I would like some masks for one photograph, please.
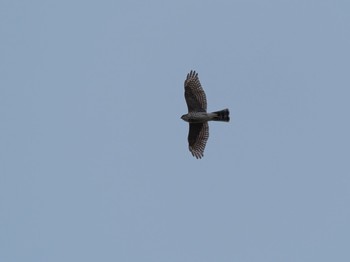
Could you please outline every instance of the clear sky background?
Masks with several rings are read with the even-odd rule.
[[[0,262],[122,261],[169,262],[244,261],[350,261],[350,122],[350,2],[337,0],[263,1],[259,0],[195,1],[24,1],[0,0]],[[210,136],[203,159],[197,161],[188,150],[187,140],[188,124],[179,119],[187,110],[183,94],[183,82],[190,69],[196,69],[208,97],[208,110],[231,109],[231,123],[210,123]]]

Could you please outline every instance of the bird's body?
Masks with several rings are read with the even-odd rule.
[[[189,113],[182,116],[181,119],[182,119],[187,122],[192,123],[201,123],[209,121],[220,121],[229,122],[229,110],[227,109],[226,109],[219,111],[210,113],[204,112],[189,112]]]
[[[197,158],[203,157],[206,144],[209,137],[209,130],[208,121],[218,121],[229,122],[230,118],[228,109],[226,109],[210,113],[207,113],[207,102],[205,93],[201,85],[199,80],[198,75],[195,71],[191,71],[187,76],[184,84],[185,90],[185,97],[188,108],[188,113],[181,117],[184,121],[189,122],[189,133],[188,135],[189,149],[193,156]]]

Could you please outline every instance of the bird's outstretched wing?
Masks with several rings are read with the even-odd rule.
[[[190,123],[189,126],[189,132],[188,137],[189,149],[193,156],[194,156],[198,159],[203,157],[206,144],[209,137],[209,127],[207,122],[203,123]]]
[[[202,87],[198,77],[198,73],[195,73],[197,72],[191,70],[188,74],[186,79],[184,83],[185,93],[185,97],[188,109],[188,112],[194,112],[192,111],[201,112],[206,112],[207,108],[207,102],[205,93]]]

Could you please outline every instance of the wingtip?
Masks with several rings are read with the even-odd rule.
[[[195,70],[191,70],[187,75],[187,79],[193,77],[198,77],[198,74]]]
[[[204,153],[193,151],[190,147],[190,150],[194,158],[195,157],[197,159],[202,159],[200,158],[204,157]]]

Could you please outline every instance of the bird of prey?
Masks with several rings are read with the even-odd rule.
[[[230,119],[229,114],[229,110],[225,109],[211,113],[207,113],[207,102],[205,93],[202,87],[198,77],[198,73],[191,70],[187,75],[187,77],[184,83],[185,94],[185,98],[187,105],[188,109],[188,113],[181,116],[184,121],[189,122],[189,131],[188,136],[189,150],[195,158],[202,158],[204,155],[204,151],[207,141],[209,137],[209,130],[208,121],[218,121],[229,122]]]

